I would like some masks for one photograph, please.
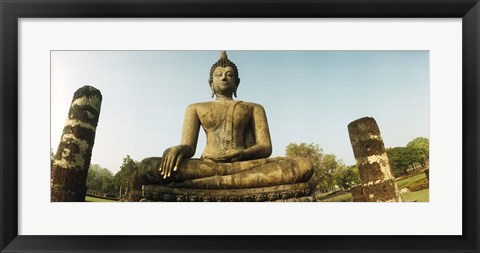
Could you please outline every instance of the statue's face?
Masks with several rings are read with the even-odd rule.
[[[214,70],[212,78],[212,89],[213,87],[215,93],[223,95],[231,95],[235,90],[238,84],[236,78],[235,74],[235,70],[232,67],[228,66],[226,67],[218,67]]]

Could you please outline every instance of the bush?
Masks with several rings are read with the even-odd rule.
[[[410,184],[412,185],[407,186],[408,189],[413,192],[415,191],[419,191],[424,189],[428,189],[429,188],[429,184],[427,180],[425,178],[424,180],[417,182]]]

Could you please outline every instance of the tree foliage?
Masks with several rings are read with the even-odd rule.
[[[348,166],[343,165],[338,168],[335,177],[336,184],[342,189],[345,190],[349,189],[353,186],[357,185],[360,181],[360,177],[359,173],[358,168],[356,165]]]
[[[406,147],[412,150],[415,154],[415,162],[416,162],[420,163],[424,168],[429,159],[429,139],[422,137],[418,137],[408,143]]]
[[[104,168],[97,164],[92,164],[94,165],[90,165],[89,170],[87,176],[87,180],[86,184],[88,192],[94,194],[108,195],[114,193],[115,189],[113,182],[113,175],[108,169]]]
[[[120,198],[127,198],[132,191],[135,183],[138,183],[138,172],[137,174],[138,166],[138,162],[133,160],[128,154],[124,159],[119,171],[114,175],[107,169],[103,168],[99,165],[95,164],[91,165],[87,177],[87,186],[88,192],[93,194],[108,195],[112,195],[116,196]]]
[[[409,170],[415,170],[415,164],[420,164],[421,167],[426,167],[428,163],[429,157],[429,139],[422,137],[418,137],[408,143],[405,147],[399,147],[387,148],[387,153],[392,171],[396,177],[408,174]]]
[[[123,160],[123,162],[120,168],[120,171],[116,173],[113,179],[114,185],[118,192],[118,197],[127,197],[129,192],[132,190],[132,185],[136,179],[138,167],[138,162],[134,161],[128,154]]]
[[[290,143],[285,149],[286,157],[303,157],[309,159],[313,165],[314,173],[310,181],[318,188],[323,188],[326,184],[327,188],[330,184],[327,182],[321,185],[318,184],[325,178],[325,171],[322,170],[322,163],[324,156],[323,150],[317,145],[312,143],[310,144],[302,143],[298,144],[294,143]]]
[[[341,160],[337,160],[335,154],[325,154],[318,144],[310,144],[302,143],[298,144],[294,143],[290,143],[286,148],[286,157],[303,157],[308,159],[312,162],[314,171],[311,181],[316,187],[316,189],[322,192],[332,191],[337,186],[345,189],[350,187],[359,182],[355,177],[355,172],[350,168],[344,165],[344,164]],[[358,169],[357,171],[357,178],[358,176]]]

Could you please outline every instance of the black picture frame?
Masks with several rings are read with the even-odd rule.
[[[97,252],[101,251],[120,252],[185,252],[189,251],[214,252],[242,251],[259,252],[408,252],[479,252],[479,149],[479,123],[480,13],[479,0],[298,0],[260,0],[256,1],[222,0],[145,0],[141,1],[127,0],[110,1],[102,0],[74,0],[70,1],[46,0],[0,0],[1,32],[0,141],[0,204],[0,252]],[[18,18],[53,18],[57,17],[106,17],[110,18],[139,17],[173,17],[178,18],[201,17],[274,18],[278,17],[295,18],[318,18],[333,17],[356,18],[361,17],[380,18],[462,18],[463,68],[462,96],[463,118],[463,150],[462,220],[463,236],[26,236],[18,235],[18,174],[18,22]]]

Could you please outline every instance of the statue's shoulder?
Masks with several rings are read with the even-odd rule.
[[[204,102],[194,103],[187,106],[187,109],[202,109],[206,108],[211,107],[212,103],[211,101],[207,102]]]
[[[242,103],[252,108],[254,108],[264,110],[263,106],[260,104],[251,102],[247,102],[243,101]]]

